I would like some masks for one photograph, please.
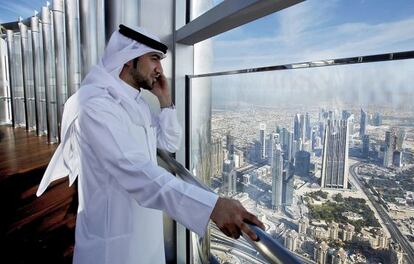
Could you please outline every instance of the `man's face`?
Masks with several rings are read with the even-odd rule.
[[[137,88],[142,87],[143,89],[152,90],[154,83],[157,82],[159,76],[163,71],[161,63],[161,57],[159,53],[154,52],[150,52],[139,57],[136,67],[132,66],[129,73]]]

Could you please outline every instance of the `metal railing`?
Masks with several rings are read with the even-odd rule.
[[[248,224],[251,229],[255,232],[258,237],[258,241],[254,241],[249,238],[250,237],[243,232],[243,236],[249,244],[253,246],[257,251],[261,253],[264,258],[271,263],[281,264],[284,263],[294,264],[298,264],[302,263],[301,261],[283,246],[279,243],[273,239],[264,231],[258,227],[252,224]],[[165,150],[157,149],[157,154],[160,159],[169,167],[170,171],[174,173],[183,180],[188,183],[195,185],[208,191],[213,192],[210,188],[199,179],[192,175],[184,166],[169,155]]]

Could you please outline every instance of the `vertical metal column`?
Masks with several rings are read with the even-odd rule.
[[[64,5],[63,0],[54,0],[52,9],[53,13],[54,44],[55,52],[56,83],[57,105],[57,114],[58,130],[60,133],[60,128],[64,105],[68,97],[66,78],[66,63],[65,59],[66,55],[65,44],[65,35],[64,28],[65,30],[64,17]]]
[[[55,76],[54,69],[53,42],[51,18],[51,15],[48,7],[42,7],[42,22],[43,44],[45,67],[45,79],[47,107],[48,141],[49,139],[49,143],[57,143],[58,141],[57,111],[56,96],[56,85],[54,76]]]
[[[7,30],[7,37],[9,57],[9,64],[11,84],[12,102],[13,119],[13,123],[14,127],[25,127],[26,123],[24,97],[23,80],[22,73],[21,50],[20,35],[15,33],[11,30]]]
[[[80,63],[80,54],[79,31],[79,19],[78,0],[65,1],[66,29],[67,67],[67,76],[68,90],[69,96],[75,93],[79,89],[81,80]]]
[[[82,80],[86,75],[92,66],[96,64],[98,60],[97,46],[96,23],[97,23],[96,14],[97,14],[96,9],[97,9],[96,0],[79,0],[80,8],[80,40],[81,44]]]
[[[11,101],[11,93],[10,88],[9,71],[8,63],[7,48],[7,42],[2,38],[0,38],[0,125],[8,124],[12,124]]]
[[[105,23],[106,19],[105,14],[105,0],[96,0],[96,18],[97,22],[96,25],[96,29],[97,55],[98,59],[102,56],[106,45],[105,30]]]
[[[36,98],[36,108],[38,121],[37,126],[37,134],[40,136],[47,134],[47,124],[46,101],[45,83],[44,76],[44,65],[42,49],[43,46],[41,40],[41,33],[39,29],[39,18],[34,15],[31,19],[31,23],[33,60],[34,83]]]
[[[26,25],[21,22],[19,24],[21,39],[21,49],[23,68],[23,74],[25,94],[25,100],[27,116],[26,123],[26,129],[30,131],[36,130],[36,104],[34,87],[33,76],[33,60],[31,46],[31,32],[28,30]]]

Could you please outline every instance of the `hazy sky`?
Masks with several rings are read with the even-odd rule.
[[[414,0],[328,0],[309,0],[214,37],[198,45],[206,47],[210,46],[211,60],[206,59],[206,55],[199,60],[206,62],[196,69],[197,73],[222,71],[325,59],[349,57],[403,51],[414,50]],[[414,101],[414,90],[412,78],[414,74],[414,60],[399,61],[319,68],[237,75],[211,78],[214,88],[213,101],[238,101],[265,105],[286,104],[313,104],[328,100],[330,104],[353,103],[363,105],[374,104],[378,105],[385,104],[390,106],[399,107]]]
[[[414,50],[414,0],[308,0],[294,6],[219,35],[198,45],[204,51],[199,51],[202,56],[198,59],[196,73],[211,72],[317,60],[402,51]],[[214,89],[213,100],[218,101],[240,101],[250,103],[269,105],[280,104],[313,104],[317,101],[328,101],[332,104],[337,104],[353,102],[357,104],[383,104],[399,107],[414,101],[414,90],[412,78],[414,74],[414,60],[400,61],[307,69],[239,75],[211,78]],[[0,23],[16,21],[19,16],[26,18],[33,15],[35,9],[39,11],[46,1],[36,0],[0,0]],[[212,2],[215,6],[220,0],[198,0]]]

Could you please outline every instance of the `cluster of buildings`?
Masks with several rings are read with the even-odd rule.
[[[383,230],[379,229],[372,233],[365,230],[356,233],[354,225],[348,224],[340,224],[333,222],[326,225],[312,225],[306,217],[301,217],[298,222],[298,230],[289,230],[284,233],[284,243],[285,247],[292,251],[296,251],[311,238],[313,246],[313,259],[317,264],[338,263],[342,264],[349,263],[357,263],[355,262],[366,260],[364,256],[360,254],[354,254],[350,255],[343,247],[331,247],[329,241],[354,242],[366,247],[385,252],[388,258],[392,260],[392,263],[403,264],[403,253],[401,247],[394,243],[390,243],[389,238]]]

